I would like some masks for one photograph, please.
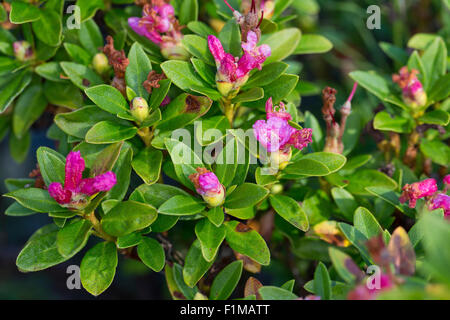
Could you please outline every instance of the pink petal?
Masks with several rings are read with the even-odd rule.
[[[64,188],[73,192],[76,192],[77,188],[80,183],[82,179],[82,173],[85,168],[85,164],[84,160],[81,156],[80,150],[75,152],[71,151],[66,158],[65,173],[65,179]]]
[[[293,145],[296,149],[301,150],[306,147],[307,147],[308,144],[312,142],[312,129],[309,128],[305,128],[300,130],[295,130],[295,131],[291,136],[287,144]]]
[[[129,26],[133,29],[133,31],[142,36],[145,36],[147,32],[145,28],[146,27],[140,26],[140,18],[136,17],[130,17],[129,19],[128,17],[128,22]]]
[[[450,216],[450,196],[449,196],[445,194],[439,194],[432,200],[431,205],[431,210],[435,210],[440,208],[444,210],[444,215],[447,216],[445,217]]]
[[[267,122],[263,120],[257,120],[253,126],[255,138],[270,152],[274,152],[277,151],[288,142],[291,136],[295,131],[295,129],[289,126],[288,122],[286,120],[274,117],[267,120]]]
[[[202,195],[213,192],[217,193],[221,192],[222,186],[217,177],[213,172],[206,172],[208,173],[201,174],[198,179],[199,187],[197,190],[198,193]]]
[[[247,42],[242,42],[242,46],[243,50],[250,52],[256,49],[256,45],[258,40],[256,33],[252,31],[249,31],[247,35]]]
[[[101,191],[109,191],[117,182],[116,175],[111,171],[110,171],[100,175],[93,178],[83,179],[80,186],[80,192],[90,196],[95,194]]]
[[[264,60],[271,55],[271,49],[269,45],[264,44],[260,46],[258,50],[261,56],[264,57]]]
[[[222,60],[225,58],[225,52],[221,43],[219,39],[213,35],[209,35],[208,38],[208,44],[210,51],[213,56],[215,60],[217,65],[220,65]]]
[[[66,204],[70,203],[72,192],[68,190],[64,190],[60,182],[53,182],[48,186],[48,191],[51,197],[55,199],[59,204]]]

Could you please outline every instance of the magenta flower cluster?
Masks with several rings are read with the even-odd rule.
[[[450,174],[443,178],[444,188],[442,191],[438,191],[438,187],[435,179],[428,179],[410,184],[406,184],[403,188],[403,191],[399,199],[401,203],[409,202],[409,208],[415,208],[418,199],[425,198],[425,199],[430,210],[443,209],[445,217],[450,217],[450,197],[446,193],[450,188]]]
[[[272,99],[271,97],[266,103],[266,108],[267,120],[257,120],[253,126],[255,137],[268,152],[275,152],[277,151],[288,152],[291,146],[299,150],[305,148],[308,144],[312,142],[312,129],[308,128],[299,130],[294,128],[289,125],[288,121],[291,120],[291,115],[286,111],[284,103],[281,102],[278,108],[274,109]]]
[[[108,191],[117,183],[116,176],[113,172],[110,171],[92,178],[82,178],[82,174],[85,168],[85,163],[79,151],[73,152],[73,151],[68,154],[66,159],[65,170],[65,176],[64,187],[58,182],[52,182],[48,187],[49,194],[61,205],[68,208],[81,209],[87,202],[86,198],[95,194],[101,191]]]
[[[229,53],[226,53],[219,39],[212,35],[208,35],[208,46],[215,60],[218,72],[218,79],[225,82],[231,83],[236,82],[247,77],[250,71],[256,68],[260,70],[264,62],[271,54],[271,48],[267,45],[257,46],[258,38],[255,32],[249,31],[247,37],[247,42],[242,42],[242,48],[244,52],[243,56],[241,58],[235,57]]]

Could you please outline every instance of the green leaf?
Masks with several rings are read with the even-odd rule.
[[[64,257],[58,252],[56,242],[57,244],[57,234],[59,230],[59,227],[52,223],[37,230],[30,238],[17,257],[16,264],[20,271],[25,272],[31,272],[43,270],[68,260],[71,257]]]
[[[215,173],[220,182],[227,188],[232,182],[235,176],[238,160],[239,162],[239,148],[237,140],[234,138],[227,139],[226,144],[220,152],[215,160],[216,164]]]
[[[137,247],[137,252],[139,257],[146,266],[157,272],[161,271],[164,267],[165,263],[165,253],[163,248],[159,242],[152,238],[144,237]]]
[[[438,102],[445,99],[449,97],[450,93],[450,73],[447,73],[439,78],[436,82],[431,88],[429,92],[429,103],[435,101],[433,102]],[[434,110],[437,111],[439,110]]]
[[[387,111],[382,111],[377,113],[374,119],[373,125],[375,129],[385,131],[390,131],[400,133],[407,133],[411,132],[413,125],[410,119],[401,117],[392,117]]]
[[[34,21],[39,19],[41,16],[39,9],[35,6],[26,2],[16,1],[11,2],[10,21],[15,24],[20,24]]]
[[[11,134],[9,140],[9,146],[11,157],[18,163],[22,163],[25,159],[27,156],[31,142],[31,136],[30,132],[27,132],[24,137],[20,138],[22,139],[17,138],[14,134]]]
[[[163,120],[156,125],[156,128],[162,131],[171,131],[180,128],[182,128],[193,122],[198,118],[206,113],[211,108],[212,102],[208,97],[196,96],[184,93],[176,97],[169,105],[165,107],[162,116]]]
[[[261,88],[256,87],[251,89],[244,92],[242,92],[235,97],[231,102],[236,104],[239,103],[254,101],[259,100],[264,97],[264,90]]]
[[[291,280],[290,280],[284,283],[281,287],[281,288],[289,291],[292,292],[294,288],[295,284],[295,280],[293,279]]]
[[[382,228],[376,219],[371,212],[367,209],[363,207],[356,208],[354,215],[354,224],[355,228],[359,230],[363,234],[365,235],[367,239],[377,236],[383,232]]]
[[[82,22],[87,20],[91,18],[96,14],[97,10],[104,9],[106,9],[102,0],[77,0],[76,4],[80,9],[80,17]]]
[[[60,43],[62,36],[62,20],[59,14],[53,10],[45,8],[41,9],[41,18],[37,20],[32,22],[32,27],[35,35],[39,39],[46,44],[50,46],[56,46]]]
[[[104,44],[103,37],[99,28],[93,19],[90,19],[83,22],[80,27],[78,31],[78,35],[80,42],[85,49],[93,56],[99,52],[99,48],[103,47]]]
[[[43,93],[42,87],[39,83],[35,85],[32,85],[25,89],[24,91],[17,100],[15,104],[13,116],[13,129],[14,133],[18,138],[22,138],[31,126],[41,115],[45,109],[47,105],[47,101]]]
[[[48,80],[56,82],[67,82],[67,80],[63,79],[60,77],[63,72],[63,71],[58,62],[47,62],[49,63],[44,63],[40,65],[35,68],[35,72],[42,77]]]
[[[143,180],[147,184],[152,184],[158,181],[160,174],[163,156],[161,151],[150,148],[147,148],[140,151],[137,156],[133,157],[132,166],[135,171]]]
[[[170,60],[161,64],[161,67],[167,77],[177,86],[184,91],[189,91],[193,87],[205,87],[205,82],[200,78],[198,76],[193,66],[189,62],[183,61]]]
[[[120,92],[120,91],[113,87],[109,85],[102,84],[97,86],[92,87],[85,90],[86,95],[98,106],[102,109],[113,114],[119,114],[130,110],[127,102]]]
[[[356,279],[355,275],[349,270],[349,267],[354,267],[358,268],[351,258],[347,254],[336,248],[330,246],[329,250],[329,254],[334,268],[341,278],[347,283],[352,284]]]
[[[318,152],[314,153],[308,154],[302,157],[297,161],[287,166],[283,172],[289,174],[293,175],[310,176],[325,176],[335,172],[342,168],[346,162],[346,157],[339,154],[326,152]]]
[[[243,88],[248,88],[265,86],[273,82],[279,78],[288,68],[288,64],[281,62],[272,62],[274,63],[265,64],[262,69],[257,71],[250,75],[249,79]]]
[[[197,0],[183,0],[179,5],[178,10],[177,12],[180,25],[185,25],[192,21],[196,21],[198,17],[199,6]]]
[[[44,94],[48,101],[48,103],[66,108],[75,109],[81,107],[83,104],[83,95],[79,88],[68,82],[66,83],[58,83],[47,81],[44,85]]]
[[[235,57],[241,56],[242,51],[241,42],[241,34],[239,25],[235,19],[229,19],[223,27],[219,33],[218,37],[222,45],[223,45],[224,51],[231,54]],[[246,41],[246,39],[242,39],[242,40]]]
[[[424,52],[421,58],[423,62],[428,81],[425,86],[425,90],[432,87],[440,77],[446,73],[447,65],[447,51],[446,46],[442,38],[439,37],[434,40],[430,44]]]
[[[366,242],[368,241],[367,237],[354,227],[348,224],[344,223],[338,223],[339,228],[344,234],[347,239],[357,248],[365,262],[367,263],[371,263],[371,258],[368,251],[366,246]]]
[[[353,216],[355,211],[358,206],[358,205],[351,193],[350,193],[344,189],[335,187],[331,189],[331,193],[335,202],[345,218],[349,221],[353,221]]]
[[[149,226],[156,220],[157,214],[156,209],[150,205],[134,201],[124,201],[113,207],[101,221],[104,231],[113,236],[122,236]]]
[[[9,206],[5,211],[4,214],[8,216],[18,216],[16,217],[23,216],[27,216],[32,215],[37,213],[34,211],[23,206],[17,202],[15,202]]]
[[[330,300],[331,298],[331,281],[329,276],[328,271],[324,264],[320,261],[314,273],[314,290],[316,295],[320,296],[322,300]]]
[[[355,195],[371,195],[366,189],[366,187],[382,187],[388,190],[395,190],[397,187],[397,183],[392,179],[383,173],[373,169],[364,169],[356,171],[352,174],[346,177],[349,182],[348,186],[346,188],[349,192]]]
[[[250,207],[255,205],[259,202],[263,200],[269,193],[267,189],[261,186],[255,184],[249,183],[244,183],[236,188],[233,193],[226,198],[224,206],[230,209],[238,209]]]
[[[36,154],[37,159],[39,166],[40,172],[44,181],[47,186],[52,182],[57,182],[64,183],[65,177],[65,158],[60,154],[52,149],[45,147],[39,147]]]
[[[25,207],[35,211],[36,212],[62,212],[67,210],[60,206],[49,194],[47,190],[36,188],[28,188],[24,189],[19,189],[8,193],[3,196],[9,197],[14,199],[18,202]]]
[[[237,285],[240,279],[242,273],[243,265],[243,260],[238,260],[231,263],[224,268],[215,278],[212,284],[210,292],[210,300],[225,300],[229,298],[233,292]]]
[[[297,228],[305,232],[309,229],[309,225],[308,218],[306,214],[300,206],[297,201],[287,196],[281,195],[270,195],[270,202],[275,211],[284,219],[290,223]]]
[[[72,59],[74,62],[79,63],[85,65],[89,65],[91,62],[91,55],[84,49],[82,47],[75,44],[69,43],[65,42],[67,43],[64,43],[64,47],[68,54]]]
[[[298,297],[294,294],[286,289],[280,288],[273,286],[262,286],[258,291],[261,296],[263,300],[296,300]]]
[[[21,94],[23,90],[27,87],[31,80],[31,72],[25,71],[17,75],[18,74],[13,74],[7,77],[2,75],[2,80],[0,80],[0,113],[3,113],[10,104],[17,96]]]
[[[208,210],[207,215],[208,220],[213,224],[218,227],[222,225],[223,222],[225,217],[224,215],[223,208],[221,207],[213,207]]]
[[[207,40],[204,38],[197,35],[185,35],[183,38],[182,43],[190,54],[198,58],[204,62],[210,65],[215,65],[214,57],[212,55],[209,49]]]
[[[197,200],[191,196],[178,195],[171,198],[165,202],[158,208],[158,212],[162,214],[180,216],[189,215],[193,215],[202,212],[206,207]]]
[[[379,44],[381,49],[383,50],[385,54],[396,62],[401,65],[405,65],[407,63],[408,59],[408,54],[405,50],[390,43],[386,42],[380,42]]]
[[[66,257],[70,257],[74,255],[78,252],[85,246],[90,235],[90,231],[92,227],[91,223],[86,220],[79,220],[72,223],[66,225],[61,229],[59,231],[57,235],[57,245],[58,251],[62,256]]]
[[[177,195],[182,195],[187,196],[188,194],[181,189],[168,185],[156,183],[152,185],[142,185],[135,189],[135,191],[131,194],[130,199],[131,200],[137,201],[149,204],[156,208],[160,207],[163,203]]]
[[[181,183],[194,191],[194,187],[192,183],[188,178],[190,174],[196,173],[196,167],[203,167],[201,159],[185,144],[179,141],[172,139],[166,139],[165,144],[170,155],[173,163],[176,175]]]
[[[324,36],[311,34],[303,34],[300,41],[293,54],[303,54],[324,53],[329,51],[333,48],[333,44],[326,38]]]
[[[86,253],[81,262],[80,269],[80,276],[83,287],[91,294],[95,296],[99,295],[107,289],[113,281],[115,274],[118,261],[116,246],[111,242],[101,242],[94,246]]]
[[[185,263],[183,269],[183,275],[184,281],[191,289],[197,283],[210,268],[214,261],[214,260],[209,262],[204,259],[202,254],[200,242],[196,239],[191,246],[187,254],[185,259]]]
[[[444,143],[438,140],[434,140],[430,141],[428,140],[422,139],[420,145],[420,149],[425,156],[430,158],[434,162],[443,166],[447,166],[450,162],[450,147]]]
[[[364,88],[373,94],[380,99],[383,100],[389,96],[390,92],[389,85],[387,81],[382,77],[374,72],[358,71],[354,71],[349,74],[351,78]]]
[[[418,33],[417,33],[409,39],[407,46],[411,48],[421,50],[425,50],[438,36],[434,34]]]
[[[86,106],[69,113],[60,113],[55,116],[55,122],[58,127],[66,133],[72,136],[83,139],[88,131],[96,124],[103,121],[114,121],[125,124],[128,122],[124,121],[118,120],[116,116],[102,110],[101,110],[96,106]]]
[[[216,32],[210,27],[206,24],[200,21],[192,21],[187,24],[188,29],[190,29],[190,30],[198,35],[206,38],[208,35],[212,35],[217,36]]]
[[[103,80],[92,70],[88,67],[81,64],[70,62],[61,62],[60,64],[65,73],[76,86],[83,90],[90,87],[90,86],[94,86],[102,84]]]
[[[246,106],[254,108],[258,108],[263,111],[265,103],[268,99],[272,97],[274,104],[277,104],[288,96],[295,88],[298,82],[299,77],[296,75],[286,74],[281,75],[276,81],[270,83],[270,84],[263,87],[264,93],[264,98],[261,100],[250,102],[245,103]]]
[[[193,66],[195,70],[205,82],[209,84],[213,88],[216,84],[216,75],[215,66],[214,68],[207,64],[201,60],[196,58],[191,58],[191,61]]]
[[[128,86],[135,91],[138,97],[142,97],[147,100],[149,95],[145,88],[144,89],[143,84],[147,79],[148,73],[152,70],[152,66],[150,60],[147,55],[142,48],[140,44],[134,43],[131,48],[128,54],[129,64],[126,69],[125,77],[127,86]]]
[[[448,223],[440,218],[428,214],[423,216],[423,231],[424,237],[423,241],[426,259],[425,259],[427,268],[434,276],[447,284],[450,284],[450,275],[448,272],[448,267],[450,264],[450,250],[442,250],[442,245],[450,243],[450,227]]]
[[[149,106],[150,110],[156,110],[161,104],[164,99],[167,95],[171,86],[171,82],[169,79],[166,79],[159,81],[160,88],[153,88],[151,96],[149,102]]]
[[[237,221],[228,221],[223,223],[226,228],[226,240],[230,247],[234,250],[252,259],[262,265],[269,265],[270,261],[270,252],[265,241],[258,232],[241,223]]]
[[[101,121],[92,127],[86,134],[85,138],[87,143],[98,144],[105,144],[117,142],[130,139],[134,137],[139,129],[133,126],[126,126],[119,124],[115,122],[107,121]]]
[[[261,44],[266,44],[270,46],[271,50],[271,55],[266,59],[265,63],[267,64],[275,61],[279,61],[284,59],[292,54],[296,49],[300,41],[301,33],[299,29],[295,28],[286,28],[286,29],[270,34],[262,39]]]
[[[224,226],[222,224],[219,228],[213,224],[207,219],[202,219],[195,225],[195,233],[201,245],[202,254],[206,261],[210,262],[214,259],[217,254],[219,248],[221,244],[225,238],[226,231]]]

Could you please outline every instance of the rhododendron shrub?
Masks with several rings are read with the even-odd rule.
[[[377,62],[347,59],[342,39],[330,32],[310,33],[311,11],[294,1],[152,0],[75,2],[81,7],[80,28],[69,28],[64,0],[16,1],[2,3],[0,41],[0,137],[8,131],[11,154],[19,163],[27,157],[33,123],[50,118],[52,122],[45,129],[53,144],[37,147],[35,168],[28,178],[7,179],[4,199],[9,201],[4,214],[11,217],[45,216],[48,221],[34,232],[18,253],[15,263],[21,272],[36,272],[80,259],[80,281],[85,290],[96,297],[112,287],[120,287],[119,266],[131,260],[163,279],[172,299],[224,300],[230,298],[303,300],[450,299],[450,241],[449,108],[448,39],[436,34],[418,34],[409,39],[407,48],[385,42],[379,45],[395,62],[378,66]],[[339,65],[339,75],[326,77],[314,61],[331,69]]]

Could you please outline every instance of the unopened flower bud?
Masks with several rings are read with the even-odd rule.
[[[173,60],[179,60],[188,61],[191,56],[188,51],[187,51],[180,41],[180,42],[165,42],[161,43],[161,53],[166,59]]]
[[[285,148],[288,150],[280,150],[273,152],[270,153],[270,165],[273,167],[280,168],[278,169],[283,170],[288,165],[290,160],[292,156],[292,149],[290,148]]]
[[[271,193],[274,194],[278,194],[282,192],[283,190],[283,185],[281,184],[274,184],[271,188]]]
[[[397,83],[402,90],[402,97],[404,102],[413,109],[419,109],[425,106],[427,102],[427,96],[423,88],[422,84],[417,77],[418,71],[414,69],[410,72],[406,66],[400,69],[399,74],[394,74],[392,78],[395,83]]]
[[[137,97],[132,100],[131,113],[136,119],[139,122],[143,122],[147,117],[149,113],[149,109],[147,101],[143,98],[141,97]]]
[[[214,207],[220,206],[224,203],[225,197],[225,190],[223,185],[219,181],[216,175],[205,168],[200,167],[196,169],[197,173],[189,175],[189,178],[195,186],[197,193],[201,195],[203,199],[209,206]]]
[[[99,74],[102,75],[109,71],[110,69],[109,63],[108,59],[104,53],[97,53],[94,57],[92,62],[94,70]]]
[[[25,61],[33,59],[35,57],[33,49],[30,44],[26,41],[17,41],[13,43],[14,56],[15,56],[17,60],[21,61]]]

